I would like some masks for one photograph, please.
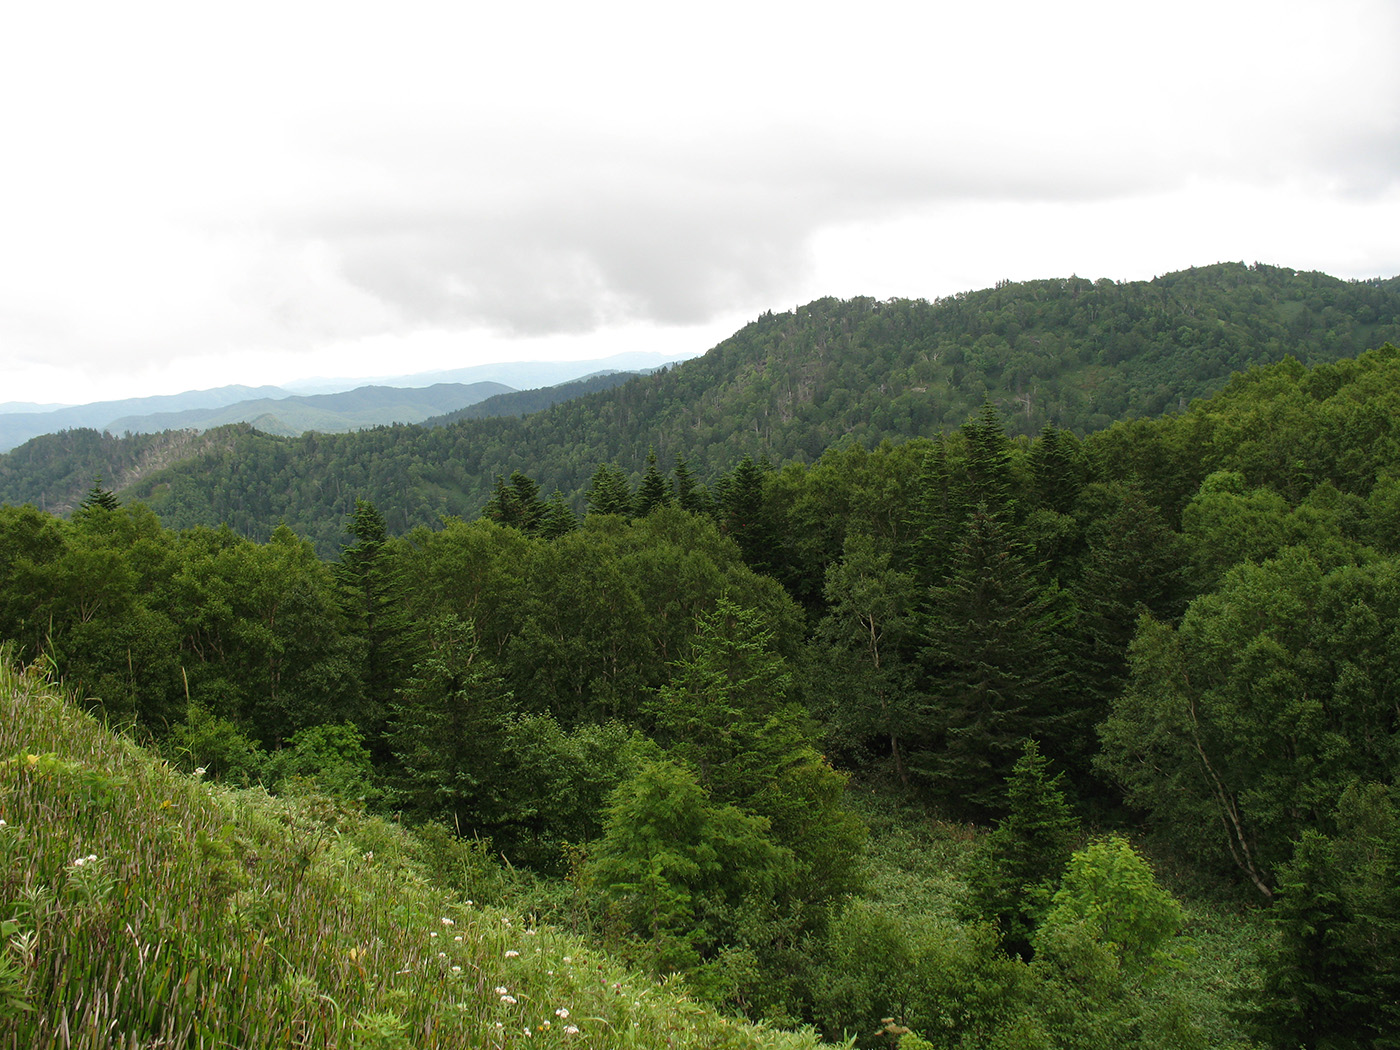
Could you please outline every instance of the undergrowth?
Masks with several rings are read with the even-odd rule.
[[[39,669],[17,670],[0,654],[0,1049],[218,1047],[414,1048],[560,1046],[636,1048],[813,1047],[812,1034],[775,1031],[726,1019],[688,998],[683,988],[636,976],[569,936],[498,907],[501,872],[472,844],[427,839],[309,791],[274,798],[259,789],[229,790],[175,770],[75,707]]]

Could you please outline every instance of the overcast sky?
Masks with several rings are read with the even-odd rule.
[[[1400,6],[1395,0],[919,3],[499,3],[65,3],[5,4],[0,32],[0,401],[85,401],[322,375],[381,376],[510,359],[556,359],[655,349],[679,357],[702,352],[765,309],[784,310],[820,296],[937,297],[1013,279],[1067,276],[1137,279],[1223,260],[1260,261],[1352,278],[1400,275]]]

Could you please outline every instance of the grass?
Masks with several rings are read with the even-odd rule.
[[[637,976],[570,936],[489,904],[499,874],[468,846],[429,841],[310,792],[291,798],[217,787],[180,772],[80,711],[38,669],[16,670],[0,657],[0,1048],[327,1047],[360,1048],[534,1047],[684,1048],[815,1047],[813,1035],[769,1030],[722,1017],[688,998],[683,987]],[[448,867],[456,892],[427,875]]]

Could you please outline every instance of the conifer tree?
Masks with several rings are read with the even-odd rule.
[[[970,878],[974,902],[981,915],[998,923],[1007,952],[1028,957],[1032,935],[1046,915],[1078,835],[1078,824],[1061,788],[1062,774],[1050,775],[1050,761],[1041,755],[1036,741],[1028,738],[1007,782],[1006,813],[981,845]]]
[[[577,529],[578,525],[577,517],[560,491],[556,489],[546,502],[545,509],[539,528],[539,535],[547,539],[555,539]]]
[[[606,463],[595,469],[586,496],[589,514],[616,514],[629,517],[633,514],[634,506],[633,496],[626,476],[616,464]]]
[[[963,507],[969,512],[980,506],[985,507],[986,513],[1009,523],[1017,514],[1016,488],[1012,464],[1012,449],[999,412],[991,400],[984,400],[978,415],[963,425],[961,431],[965,444],[966,453],[958,495]]]
[[[659,468],[654,448],[648,451],[646,472],[635,498],[636,513],[638,517],[645,517],[658,507],[668,505],[672,498],[670,488]]]
[[[1073,733],[1087,731],[1061,693],[1066,676],[1069,611],[1065,597],[1055,585],[1042,585],[1014,547],[1007,526],[983,506],[968,520],[949,580],[931,592],[922,661],[927,681],[926,706],[915,727],[923,739],[911,764],[950,805],[977,815],[1000,811],[1005,782],[1024,739],[1036,734],[1060,753]]]
[[[684,510],[694,513],[708,513],[711,509],[708,497],[702,486],[697,483],[686,461],[681,455],[677,454],[673,472],[676,503]]]
[[[410,626],[405,610],[405,584],[388,548],[387,527],[384,518],[372,502],[357,498],[348,531],[356,542],[343,548],[340,560],[334,568],[349,626],[349,633],[360,640],[364,670],[363,679],[367,709],[361,730],[372,739],[382,728],[390,700],[413,661]]]

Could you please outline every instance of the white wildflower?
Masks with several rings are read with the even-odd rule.
[[[498,996],[503,996],[508,994],[508,989],[504,986],[497,986],[494,990]]]
[[[516,998],[508,994],[500,996],[500,1001],[508,1005],[515,1005],[518,1001]]]
[[[455,921],[448,917],[442,917],[441,920],[442,925],[447,926],[451,926],[455,925]]]
[[[505,958],[515,958],[520,955],[519,951],[512,949],[505,952]]]
[[[567,1019],[570,1015],[568,1008],[561,1007],[555,1010],[555,1015],[562,1019]]]
[[[568,1035],[575,1035],[579,1034],[580,1030],[577,1026],[571,1024],[564,1028],[564,1032]]]

